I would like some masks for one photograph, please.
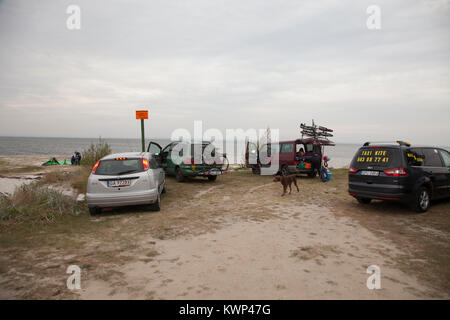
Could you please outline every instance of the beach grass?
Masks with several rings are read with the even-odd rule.
[[[69,181],[70,185],[75,189],[76,189],[78,193],[82,194],[86,194],[86,190],[88,178],[91,172],[91,166],[86,165],[82,165],[79,170],[75,172],[70,176]]]
[[[92,143],[91,144],[88,148],[82,152],[82,164],[91,166],[93,165],[99,160],[103,157],[107,155],[112,153],[111,147],[110,146],[106,141],[99,138],[98,142],[96,144]]]
[[[0,194],[0,220],[8,225],[13,224],[27,223],[33,225],[52,222],[56,221],[61,215],[77,215],[84,211],[83,207],[77,203],[75,198],[65,195],[58,191],[44,186],[38,181],[20,186],[11,196]]]

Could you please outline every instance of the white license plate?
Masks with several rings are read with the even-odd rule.
[[[127,179],[129,180],[112,180],[107,182],[108,187],[117,187],[130,186],[131,184],[131,180]]]
[[[221,173],[221,171],[217,170],[210,170],[209,173],[211,175],[220,175]]]
[[[379,176],[379,171],[361,171],[361,175],[368,176]]]

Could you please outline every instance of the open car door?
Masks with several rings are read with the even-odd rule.
[[[156,156],[160,155],[162,148],[158,143],[151,141],[150,142],[148,146],[147,151],[147,153],[148,151],[151,155]]]
[[[151,154],[151,156],[155,158],[162,167],[162,159],[161,154],[162,148],[158,143],[151,141],[150,140],[147,150],[147,152]]]

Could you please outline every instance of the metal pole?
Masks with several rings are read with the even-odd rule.
[[[142,152],[145,152],[145,142],[144,127],[144,119],[141,119],[141,132],[142,148]]]

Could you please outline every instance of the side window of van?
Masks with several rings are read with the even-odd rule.
[[[291,143],[286,143],[288,144],[281,144],[280,153],[280,154],[283,153],[293,153],[293,146],[295,146]]]
[[[443,165],[439,155],[439,151],[437,149],[429,148],[423,148],[423,153],[425,157],[424,162],[424,166],[433,167],[442,167]]]

